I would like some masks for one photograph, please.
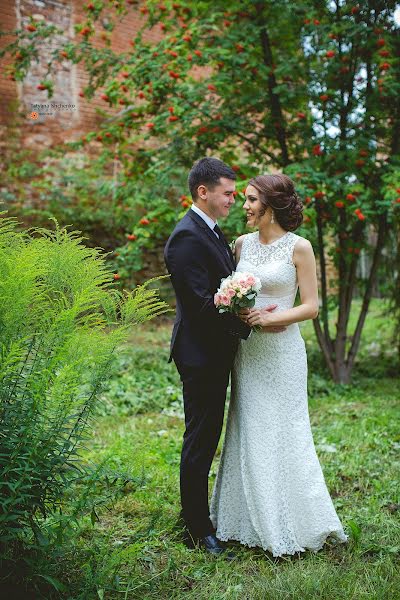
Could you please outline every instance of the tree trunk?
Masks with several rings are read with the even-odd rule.
[[[333,381],[337,384],[346,385],[351,383],[351,373],[349,369],[344,362],[340,361],[335,366],[335,371],[333,377]]]
[[[354,286],[355,271],[355,264],[350,268],[350,272],[341,274],[348,277],[340,281],[340,286],[346,300],[346,306],[341,307],[342,311],[342,317],[338,319],[338,326],[336,332],[336,338],[332,344],[326,333],[322,328],[318,318],[314,320],[314,327],[319,345],[321,349],[327,366],[334,382],[338,384],[350,384],[351,376],[355,358],[359,347],[362,331],[368,311],[373,289],[377,278],[378,268],[387,229],[386,215],[380,215],[377,241],[366,289],[362,302],[361,310],[353,336],[351,345],[348,351],[346,347],[348,320]],[[327,306],[324,306],[323,315],[326,310],[326,321],[327,319]]]
[[[258,19],[261,24],[260,38],[264,64],[269,69],[268,82],[268,89],[269,103],[271,107],[271,113],[276,125],[276,138],[280,147],[281,153],[281,161],[283,166],[287,166],[290,162],[285,129],[285,122],[284,115],[279,96],[273,91],[277,84],[276,78],[274,73],[272,52],[270,40],[266,24],[263,19],[263,11],[265,7],[265,2],[259,2],[256,7]]]

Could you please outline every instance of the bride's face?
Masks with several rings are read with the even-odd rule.
[[[245,195],[246,199],[243,205],[243,209],[246,211],[247,221],[247,226],[252,227],[260,226],[261,222],[265,218],[266,214],[262,214],[264,209],[262,203],[260,199],[259,191],[252,185],[248,185],[245,191]]]

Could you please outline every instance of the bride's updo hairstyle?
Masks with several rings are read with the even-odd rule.
[[[259,216],[264,215],[269,205],[274,212],[274,218],[283,229],[287,231],[294,231],[300,226],[303,220],[303,205],[301,200],[295,190],[293,181],[287,176],[283,174],[273,174],[269,175],[261,175],[251,179],[248,183],[258,190],[263,209]]]

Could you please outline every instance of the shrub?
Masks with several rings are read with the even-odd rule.
[[[44,518],[54,513],[75,481],[85,479],[85,468],[80,462],[80,452],[83,441],[90,431],[90,421],[114,354],[133,324],[141,323],[167,310],[167,305],[158,299],[156,291],[145,284],[129,293],[117,291],[99,249],[85,247],[79,234],[56,227],[55,231],[42,229],[29,232],[17,232],[14,221],[3,216],[0,220],[0,467],[2,474],[0,485],[0,544],[2,549],[34,532],[37,543],[41,541],[41,524]]]

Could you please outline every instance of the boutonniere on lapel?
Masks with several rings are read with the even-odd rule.
[[[235,252],[235,243],[236,243],[235,239],[231,239],[233,240],[229,243],[229,246],[233,255]]]

